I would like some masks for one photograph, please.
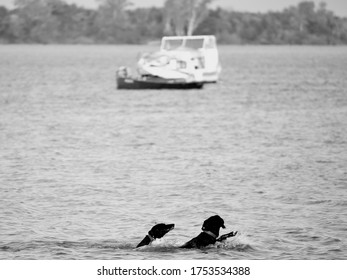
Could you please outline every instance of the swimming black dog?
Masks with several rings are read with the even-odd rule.
[[[216,215],[212,216],[203,222],[202,228],[203,232],[202,232],[196,237],[192,239],[180,247],[181,248],[189,249],[194,248],[202,248],[215,243],[223,241],[229,237],[235,236],[238,232],[231,232],[227,234],[225,234],[218,238],[220,228],[225,228],[224,221],[220,216]]]
[[[175,225],[173,224],[167,224],[161,223],[152,227],[151,229],[141,242],[138,244],[136,248],[147,245],[151,244],[155,239],[157,239],[161,238],[166,234],[173,229]]]

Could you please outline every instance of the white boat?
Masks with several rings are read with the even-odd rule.
[[[162,38],[160,49],[158,52],[142,55],[138,62],[138,70],[141,75],[153,75],[169,79],[176,78],[185,79],[189,82],[217,82],[221,71],[218,51],[215,36],[209,35],[202,35],[200,36],[167,36]]]
[[[153,87],[158,88],[201,88],[204,83],[210,83],[217,82],[221,71],[218,51],[215,37],[211,35],[202,35],[200,36],[171,36],[163,37],[161,43],[160,50],[152,53],[143,54],[138,61],[137,66],[137,71],[139,76],[135,78],[128,74],[128,71],[124,71],[124,67],[120,67],[117,73],[117,78],[118,88],[149,88]]]

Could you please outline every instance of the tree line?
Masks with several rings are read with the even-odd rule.
[[[0,6],[0,43],[33,43],[48,44],[52,43],[69,44],[139,44],[159,40],[163,35],[212,34],[216,36],[219,43],[224,44],[341,44],[347,44],[347,17],[337,17],[323,2],[318,5],[311,1],[305,1],[278,12],[259,13],[241,12],[219,8],[212,9],[210,5],[213,0],[167,0],[162,8],[133,8],[130,0],[98,0],[98,9],[90,9],[67,3],[62,0],[14,0],[14,8],[10,9]]]

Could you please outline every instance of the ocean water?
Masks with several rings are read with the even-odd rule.
[[[154,46],[3,46],[0,52],[0,259],[268,259],[347,259],[347,47],[221,46],[220,53],[223,69],[220,83],[205,86],[203,90],[116,90],[115,71],[119,65],[134,66],[139,52],[154,50]],[[198,234],[205,219],[216,214],[224,218],[226,227],[221,234],[237,230],[240,234],[224,243],[199,250],[185,250],[176,248]],[[134,249],[153,225],[160,222],[176,224],[175,229],[150,246]]]

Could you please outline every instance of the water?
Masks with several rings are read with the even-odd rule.
[[[115,69],[120,65],[134,66],[139,50],[148,51],[156,47],[122,46],[0,46],[0,259],[347,259],[347,207],[347,47],[220,47],[223,66],[221,83],[206,86],[203,90],[122,91],[115,88]],[[224,218],[227,229],[220,233],[237,230],[241,233],[224,244],[200,250],[184,250],[176,248],[199,233],[203,220],[215,213]],[[176,228],[151,246],[133,250],[156,222],[175,223]]]

